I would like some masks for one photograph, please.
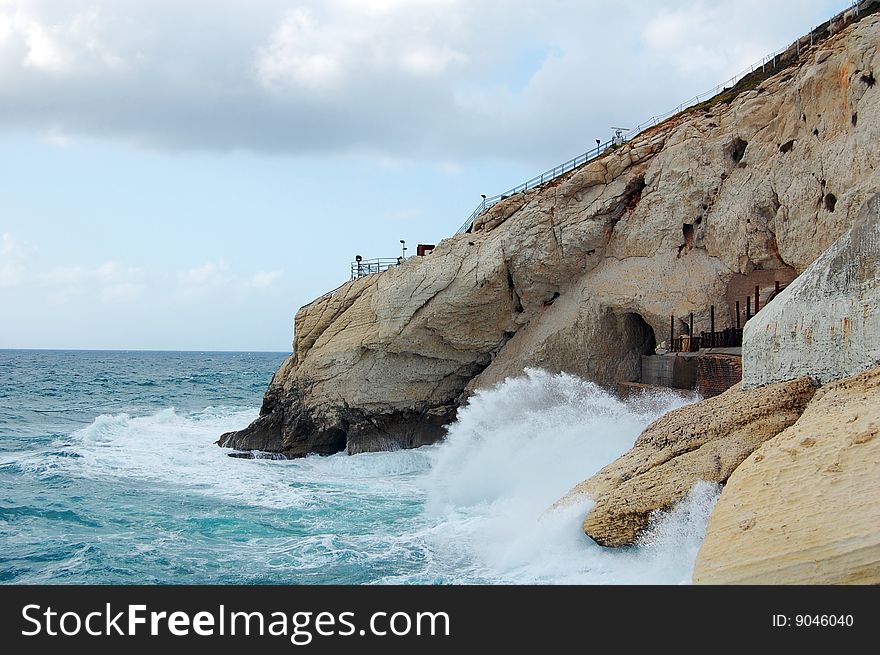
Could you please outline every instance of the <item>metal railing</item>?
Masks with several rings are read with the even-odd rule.
[[[484,198],[455,234],[461,234],[469,231],[477,217],[499,202],[514,195],[540,186],[564,174],[597,158],[610,147],[631,140],[645,130],[658,124],[690,107],[730,89],[745,77],[760,69],[764,72],[769,65],[776,69],[778,58],[793,48],[795,56],[800,56],[801,46],[806,47],[806,41],[811,47],[814,43],[814,35],[828,25],[829,36],[834,34],[833,23],[850,11],[854,11],[854,15],[858,17],[860,5],[865,4],[864,0],[854,0],[848,9],[841,12],[825,23],[815,28],[806,36],[799,37],[796,41],[764,57],[759,61],[711,89],[695,96],[667,112],[654,116],[633,128],[575,157],[500,194]]]
[[[401,258],[375,258],[375,259],[355,261],[351,263],[351,280],[353,280],[372,274],[384,271],[401,263]]]

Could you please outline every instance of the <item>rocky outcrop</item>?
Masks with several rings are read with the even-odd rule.
[[[748,455],[763,442],[775,436],[796,421],[813,395],[815,389],[808,378],[743,391],[738,384],[719,396],[670,412],[654,422],[638,437],[632,449],[571,491],[567,498],[572,500],[585,494],[597,501],[584,521],[584,532],[602,546],[620,546],[632,544],[649,523],[652,513],[668,508],[685,497],[698,481],[723,483]]]
[[[244,449],[258,448],[289,455],[413,446],[436,439],[468,393],[532,366],[575,373],[603,384],[638,379],[640,356],[666,337],[671,314],[682,318],[694,311],[696,330],[708,330],[709,306],[715,304],[717,326],[732,325],[731,292],[762,280],[791,279],[848,229],[868,192],[880,186],[880,90],[873,78],[880,69],[880,24],[873,14],[802,53],[796,63],[763,80],[752,77],[734,91],[661,124],[600,158],[541,187],[504,200],[478,219],[471,232],[442,241],[430,256],[413,258],[388,271],[351,282],[301,309],[295,320],[294,353],[275,376],[265,398],[260,418],[247,429],[221,437],[220,444]]]
[[[705,538],[695,563],[694,581],[698,583],[821,584],[880,583],[880,486],[877,479],[880,468],[880,367],[822,387],[797,422],[753,452],[731,476],[710,517]]]
[[[754,386],[807,375],[823,383],[851,375],[880,363],[880,194],[876,194],[864,204],[851,229],[824,253],[796,280],[762,311],[746,324],[744,331],[744,386]]]

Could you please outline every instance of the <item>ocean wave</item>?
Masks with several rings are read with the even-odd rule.
[[[619,551],[599,547],[582,533],[581,524],[591,500],[547,511],[569,489],[629,448],[640,431],[660,414],[695,399],[668,394],[646,394],[624,402],[576,376],[534,371],[474,395],[449,427],[445,442],[413,450],[282,460],[232,458],[214,443],[221,433],[243,427],[257,416],[257,408],[219,405],[188,413],[170,407],[144,416],[125,413],[102,414],[83,427],[36,450],[4,453],[0,469],[18,471],[42,480],[30,501],[9,509],[6,520],[33,535],[33,541],[0,569],[0,578],[30,582],[51,581],[268,583],[686,583],[718,487],[700,484],[679,507],[658,515],[637,546]],[[30,512],[44,493],[64,500],[49,512]],[[35,562],[42,547],[52,565]],[[65,542],[63,526],[71,526],[72,534]]]

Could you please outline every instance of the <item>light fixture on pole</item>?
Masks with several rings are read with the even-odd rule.
[[[405,244],[405,240],[400,239],[400,241],[402,248],[402,254],[401,259],[405,259],[406,255],[405,254],[407,250],[407,248]]]

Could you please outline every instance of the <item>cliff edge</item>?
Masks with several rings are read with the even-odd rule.
[[[442,241],[430,256],[411,258],[398,267],[353,281],[305,306],[296,314],[293,353],[275,375],[265,395],[259,418],[248,428],[221,436],[219,445],[298,456],[310,453],[354,452],[417,446],[437,440],[468,393],[521,372],[525,366],[568,371],[605,385],[638,378],[640,357],[667,337],[671,315],[683,318],[694,312],[696,330],[708,329],[710,305],[716,305],[716,323],[732,325],[733,300],[746,288],[794,279],[853,224],[858,207],[880,184],[880,95],[876,82],[880,18],[871,14],[811,48],[803,47],[794,62],[763,80],[755,79],[679,115],[564,176],[500,202],[478,218],[471,231]]]

